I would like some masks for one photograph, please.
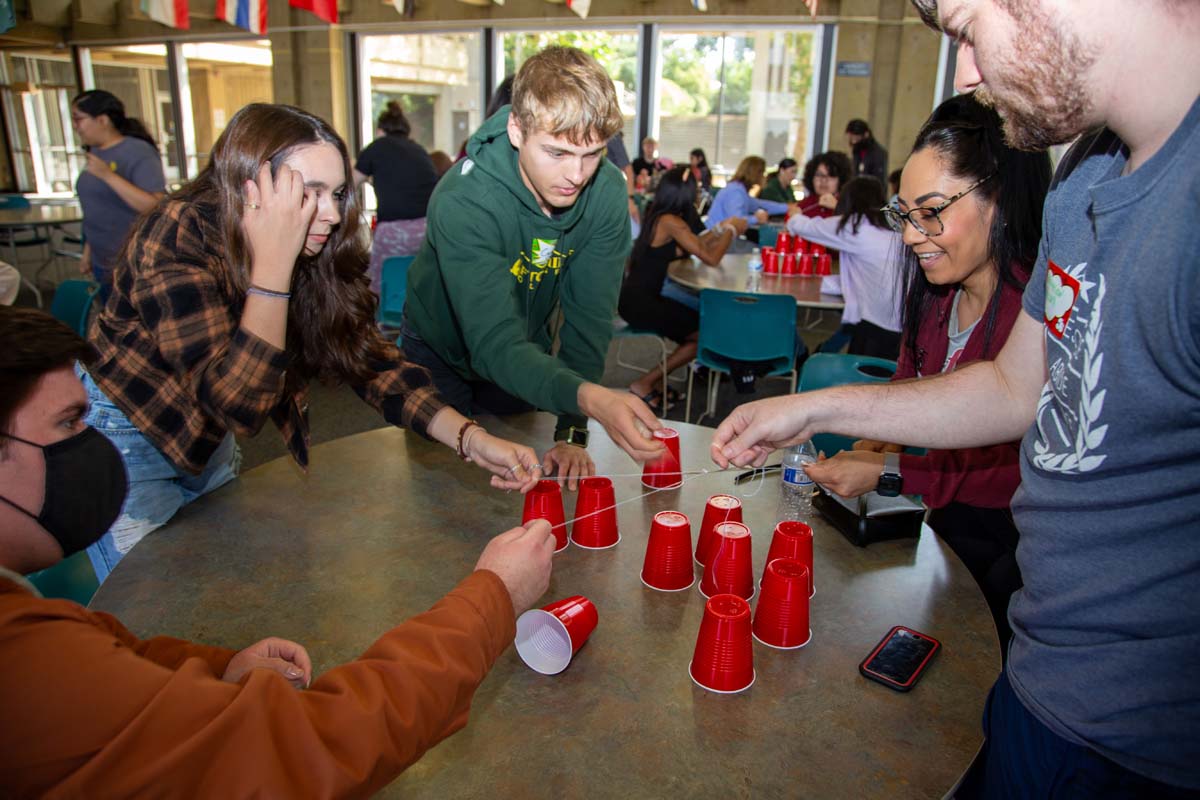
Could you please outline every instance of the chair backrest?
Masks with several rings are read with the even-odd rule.
[[[86,606],[98,588],[99,584],[93,567],[86,552],[78,552],[44,570],[26,576],[45,597],[69,599]]]
[[[782,229],[781,226],[770,224],[763,224],[758,227],[759,233],[759,246],[764,248],[767,247],[774,247],[777,241],[777,238]]]
[[[818,353],[811,356],[803,364],[798,391],[803,392],[839,385],[888,381],[898,368],[896,362],[885,359],[859,355]],[[813,443],[817,450],[829,457],[840,451],[851,449],[854,440],[847,437],[831,434],[819,434],[813,437]]]
[[[389,326],[396,327],[400,326],[406,295],[406,283],[408,270],[415,257],[410,255],[388,257],[383,262],[381,270],[381,291],[378,321]]]
[[[93,298],[100,285],[95,282],[81,279],[70,279],[62,282],[56,287],[50,311],[53,316],[71,327],[81,336],[86,338],[88,318]]]
[[[13,195],[0,195],[0,209],[26,209],[31,207],[31,203],[27,198],[20,195]]]
[[[791,295],[754,294],[705,289],[700,292],[700,325],[697,355],[708,361],[727,362],[731,360],[753,362],[770,362],[770,371],[791,370],[796,352],[796,303]]]

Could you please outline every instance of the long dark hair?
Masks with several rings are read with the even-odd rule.
[[[885,200],[883,189],[878,180],[871,176],[863,176],[851,180],[841,188],[837,205],[834,213],[841,216],[835,232],[840,233],[848,223],[851,227],[852,234],[858,234],[860,224],[864,219],[875,227],[890,230],[882,210]]]
[[[644,214],[640,233],[634,244],[630,263],[636,264],[644,258],[652,240],[658,220],[664,215],[671,214],[681,217],[688,226],[695,230],[703,227],[696,208],[697,185],[690,177],[690,166],[678,166],[664,172],[656,189],[653,201]]]
[[[369,258],[359,236],[359,212],[355,192],[347,189],[337,201],[342,222],[333,228],[323,249],[315,258],[300,254],[294,272],[288,316],[288,387],[296,388],[310,378],[361,384],[373,379],[378,365],[388,356],[388,344],[379,334],[374,321],[377,303],[364,272]],[[249,285],[251,254],[241,223],[245,210],[244,185],[255,178],[263,162],[269,163],[272,175],[297,147],[325,143],[333,145],[340,154],[348,187],[351,180],[351,164],[345,143],[326,121],[291,105],[249,104],[236,113],[213,146],[210,161],[197,177],[172,195],[170,200],[214,205],[224,258],[211,259],[217,278],[231,297],[242,298]]]
[[[91,117],[108,116],[115,129],[123,136],[141,139],[156,148],[156,143],[149,131],[140,120],[126,116],[125,107],[121,100],[109,92],[103,90],[93,89],[81,93],[72,100],[72,105]]]
[[[983,317],[985,328],[985,352],[990,346],[1003,287],[1023,288],[1036,259],[1042,231],[1042,208],[1052,175],[1049,154],[1018,151],[1005,144],[1002,133],[1002,121],[995,110],[982,105],[969,93],[946,100],[933,113],[917,135],[911,152],[933,148],[950,175],[971,183],[993,176],[973,191],[973,198],[995,206],[988,237],[988,259],[997,271],[998,281]],[[930,285],[911,247],[903,248],[903,270],[906,293],[903,312],[904,344],[915,358],[920,322],[937,302],[956,287]]]
[[[808,194],[815,194],[814,179],[816,171],[821,165],[825,165],[827,172],[839,179],[839,192],[852,177],[853,169],[850,159],[846,154],[839,151],[830,151],[816,155],[806,163],[803,174],[802,182]]]
[[[699,162],[696,166],[702,169],[708,168],[708,164],[705,152],[702,148],[697,147],[690,151],[689,156],[693,156],[698,157]]]

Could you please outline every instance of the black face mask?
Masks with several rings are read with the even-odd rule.
[[[119,516],[126,495],[127,479],[123,461],[116,447],[95,429],[89,427],[72,437],[50,445],[41,445],[7,434],[0,435],[42,450],[45,463],[45,481],[44,500],[41,513],[36,515],[0,495],[0,500],[32,518],[60,543],[65,557],[84,549],[101,538]]]

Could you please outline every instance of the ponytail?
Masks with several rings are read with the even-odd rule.
[[[114,127],[121,135],[141,139],[156,148],[156,143],[149,131],[139,119],[126,117],[124,104],[115,95],[103,90],[90,90],[77,95],[71,104],[91,117],[108,116]]]

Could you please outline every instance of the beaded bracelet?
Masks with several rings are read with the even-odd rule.
[[[469,428],[474,427],[479,427],[482,431],[482,426],[474,420],[468,419],[463,424],[458,431],[456,449],[457,454],[461,459],[465,461],[469,460],[469,456],[464,449],[464,437]]]

